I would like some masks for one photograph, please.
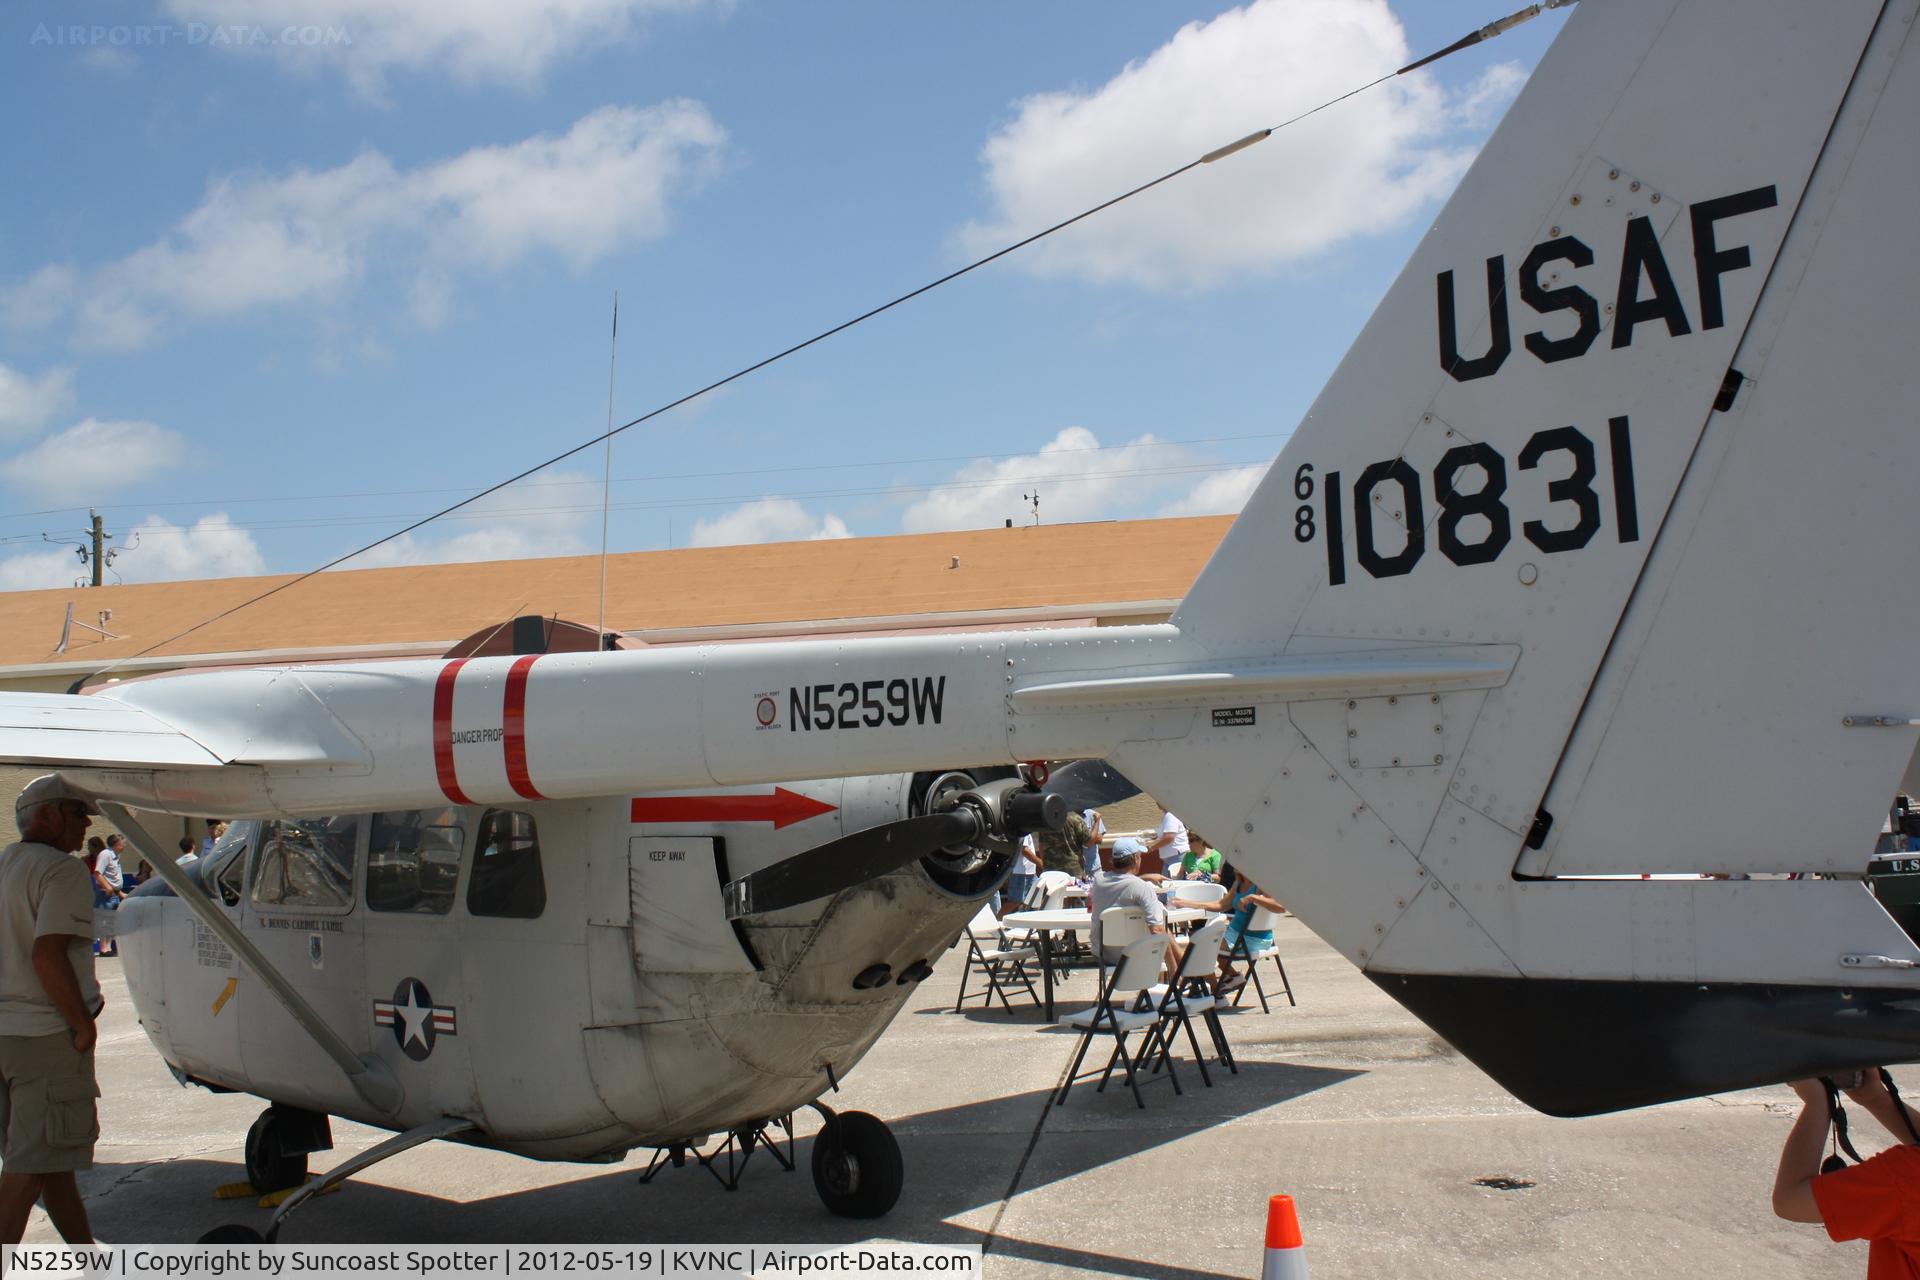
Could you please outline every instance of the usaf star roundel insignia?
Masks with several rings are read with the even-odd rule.
[[[429,1057],[439,1036],[457,1034],[456,1008],[449,1006],[435,1006],[425,985],[417,979],[410,977],[401,980],[395,990],[393,1000],[373,1000],[374,1021],[377,1026],[391,1026],[399,1048],[413,1061],[423,1061]]]

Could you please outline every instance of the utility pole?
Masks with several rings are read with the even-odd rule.
[[[103,542],[111,535],[104,534],[102,518],[94,511],[90,509],[92,554],[91,561],[91,586],[102,587],[105,562]]]

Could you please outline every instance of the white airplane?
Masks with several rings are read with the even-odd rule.
[[[1047,819],[1032,789],[930,785],[939,770],[1103,758],[1197,825],[1351,961],[1524,1101],[1553,1114],[1585,1114],[1920,1056],[1920,951],[1857,879],[1639,880],[1662,872],[1860,873],[1920,742],[1919,594],[1904,590],[1920,471],[1920,285],[1912,131],[1920,115],[1919,0],[1595,0],[1577,9],[1171,621],[1155,626],[218,671],[123,683],[93,695],[0,698],[0,758],[55,767],[118,805],[274,820],[187,878],[163,849],[142,848],[177,896],[133,899],[125,915],[142,1021],[181,1074],[403,1131],[396,1144],[447,1131],[534,1155],[574,1158],[749,1126],[815,1099],[879,1034],[914,966],[935,956],[986,887],[997,841]],[[801,822],[746,856],[706,825],[635,822],[654,793],[713,787],[764,798],[785,780],[910,772],[930,784],[811,783],[795,790],[838,808],[824,841]],[[474,886],[509,877],[538,832],[545,910],[477,911]],[[887,1161],[879,1142],[828,1139],[844,1186]],[[956,846],[957,887],[934,874],[922,839]],[[378,895],[446,902],[447,913],[379,910]]]

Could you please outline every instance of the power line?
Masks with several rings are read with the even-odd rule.
[[[766,501],[927,494],[952,491],[1018,487],[1035,482],[1070,485],[1111,479],[1213,474],[1266,465],[1270,458],[1252,460],[1186,464],[1176,466],[1034,476],[1024,481],[995,478],[922,485],[891,484],[866,487],[649,499],[612,503],[610,508],[623,511],[685,509]],[[260,532],[369,525],[416,518],[418,513],[383,513],[225,524],[208,528],[193,526],[139,526],[141,537]],[[589,508],[578,505],[542,505],[507,508],[490,508],[445,516],[448,521],[491,521],[589,513]]]
[[[1543,0],[1469,34],[1445,48],[1352,89],[1285,120],[1231,142],[896,297],[535,464],[510,477],[278,585],[258,593],[134,653],[114,660],[94,673],[94,679],[121,664],[165,646],[363,554],[395,540],[648,421],[809,348],[1134,197],[1165,184],[1201,166],[1231,157],[1285,128],[1392,79],[1495,36],[1538,15],[1543,9],[1563,7],[1577,0]]]
[[[1043,456],[1029,451],[842,462],[614,477],[614,484],[651,483],[700,479],[731,478],[759,475],[1007,460],[1035,456],[1055,457],[1137,449],[1162,448],[1285,439],[1289,432],[1269,432],[1167,440],[1138,441],[1076,448],[1048,449]],[[199,499],[153,502],[130,500],[114,504],[97,504],[93,509],[109,512],[253,504],[326,501],[386,497],[407,497],[470,492],[470,486],[443,487],[311,494],[272,494],[244,497],[229,495]],[[66,507],[0,514],[0,520],[22,519],[87,511],[89,507]],[[527,480],[528,487],[560,488],[600,485],[599,480]],[[38,535],[19,535],[37,540]]]

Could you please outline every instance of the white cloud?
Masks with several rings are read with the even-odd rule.
[[[36,378],[0,363],[0,438],[40,429],[52,416],[67,409],[74,400],[72,371],[65,367],[49,369]]]
[[[239,52],[271,52],[293,68],[323,66],[340,69],[360,93],[378,100],[389,72],[443,71],[462,84],[503,83],[531,89],[559,59],[631,38],[641,17],[652,13],[700,8],[707,0],[251,0],[165,0],[164,11],[177,18],[244,33],[245,38],[221,41],[218,47]]]
[[[253,576],[266,572],[265,561],[249,531],[235,527],[227,513],[214,513],[197,519],[191,526],[177,526],[156,515],[147,516],[125,539],[110,569],[128,583]]]
[[[90,418],[51,436],[0,465],[0,478],[14,488],[49,503],[93,501],[184,461],[187,443],[179,433],[149,422],[134,420],[104,421]]]
[[[1163,517],[1221,514],[1236,514],[1245,506],[1272,463],[1262,463],[1214,473],[1206,476],[1193,486],[1190,492],[1164,505],[1157,514]]]
[[[1061,91],[1036,94],[1016,102],[1012,119],[987,141],[982,155],[992,214],[961,229],[958,239],[970,253],[995,249],[1242,136],[1337,96],[1410,60],[1404,31],[1383,0],[1256,0],[1205,23],[1189,23],[1164,45],[1091,92]],[[1340,241],[1396,227],[1449,191],[1473,154],[1454,131],[1472,127],[1519,79],[1512,69],[1496,70],[1454,102],[1422,72],[1397,78],[1278,133],[1246,152],[1190,173],[1025,250],[1016,260],[1034,274],[1134,283],[1161,290],[1200,288],[1309,259]]]
[[[184,527],[152,514],[115,541],[119,544],[105,575],[108,582],[151,582],[258,575],[266,571],[264,561],[249,531],[235,527],[226,513],[211,513]],[[71,587],[90,578],[90,567],[80,562],[72,550],[62,548],[26,553],[0,561],[0,590],[8,591]]]
[[[1460,96],[1457,106],[1459,121],[1464,127],[1475,129],[1489,129],[1515,97],[1529,76],[1529,72],[1519,64],[1510,61],[1489,65]]]
[[[816,519],[798,502],[785,498],[764,498],[746,504],[711,520],[695,522],[689,541],[691,546],[718,546],[790,541],[838,539],[850,537],[850,531],[842,519],[832,514]]]
[[[87,579],[90,569],[80,563],[71,549],[47,549],[13,556],[0,561],[0,591],[12,591],[70,587]]]
[[[900,524],[905,533],[1000,526],[1007,519],[1026,524],[1032,508],[1026,496],[1039,489],[1043,524],[1235,512],[1243,505],[1269,464],[1226,466],[1183,445],[1160,441],[1149,433],[1116,446],[1104,446],[1087,427],[1065,427],[1033,454],[971,462],[905,509]]]
[[[81,274],[65,264],[44,269],[11,290],[0,290],[0,310],[17,326],[34,328],[63,313],[74,315],[77,342],[121,350],[146,344],[169,320],[229,317],[265,308],[343,300],[369,276],[397,277],[421,323],[434,324],[448,312],[453,278],[462,271],[500,271],[535,253],[549,253],[577,270],[618,248],[667,232],[671,197],[683,195],[709,174],[727,135],[701,104],[678,99],[647,108],[603,107],[580,119],[563,135],[538,135],[510,145],[477,147],[451,159],[403,171],[376,151],[326,170],[297,169],[281,176],[229,175],[215,181],[198,207],[152,245]]]
[[[1145,514],[1164,482],[1152,473],[1183,460],[1178,450],[1159,444],[1150,433],[1117,448],[1102,448],[1096,436],[1085,427],[1073,426],[1062,429],[1035,454],[968,463],[946,484],[912,503],[902,516],[902,529],[908,533],[997,526],[1009,518],[1024,524],[1031,507],[1025,496],[1038,486],[1042,502],[1040,514],[1044,523],[1062,523]]]
[[[54,264],[42,268],[16,286],[0,289],[0,321],[15,330],[31,330],[43,328],[58,322],[71,306],[78,290],[77,272],[70,265]]]
[[[542,472],[535,483],[516,485],[484,498],[418,533],[406,534],[342,565],[343,570],[407,564],[427,564],[516,559],[585,554],[599,550],[600,477],[565,471]]]

